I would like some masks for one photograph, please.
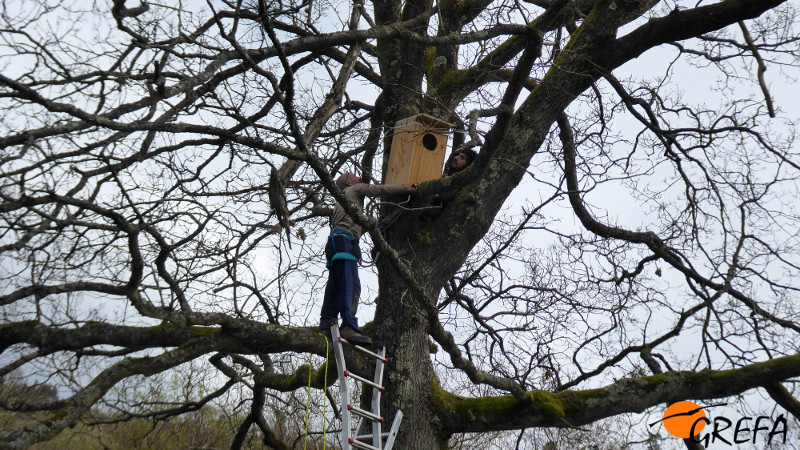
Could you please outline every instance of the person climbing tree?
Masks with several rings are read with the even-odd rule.
[[[336,203],[330,219],[331,231],[325,250],[329,275],[321,310],[320,329],[326,336],[330,336],[330,327],[338,322],[338,315],[342,316],[341,336],[354,343],[370,345],[372,343],[370,338],[362,334],[358,325],[356,314],[361,288],[358,273],[358,263],[361,258],[359,240],[363,231],[362,227],[355,223],[340,204]],[[413,194],[416,190],[416,186],[402,185],[372,185],[361,182],[361,178],[349,171],[337,178],[336,183],[343,192],[346,198],[363,208],[365,195],[370,197],[399,194]]]

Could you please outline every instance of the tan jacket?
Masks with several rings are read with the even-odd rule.
[[[343,192],[347,198],[363,209],[364,204],[364,200],[366,196],[372,197],[407,193],[407,187],[403,185],[376,185],[361,183],[344,188]],[[337,228],[347,232],[359,239],[363,232],[362,227],[354,223],[350,217],[339,203],[335,203],[330,222],[331,228]]]

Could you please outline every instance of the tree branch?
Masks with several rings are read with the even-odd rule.
[[[716,371],[710,370],[699,372],[668,372],[652,376],[628,378],[608,385],[602,388],[554,393],[532,390],[528,394],[532,402],[530,406],[526,406],[512,396],[468,398],[443,393],[438,407],[449,432],[481,432],[518,429],[533,427],[564,427],[566,423],[578,426],[623,413],[640,413],[656,405],[691,399],[713,399],[737,395],[766,384],[800,376],[800,353],[750,365],[742,368]]]

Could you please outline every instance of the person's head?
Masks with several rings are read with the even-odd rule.
[[[352,186],[361,182],[361,178],[355,174],[351,172],[345,172],[336,179],[336,183],[339,188],[343,189],[347,187]]]
[[[477,157],[477,153],[471,149],[464,149],[456,152],[452,157],[448,166],[449,172],[454,173],[459,172],[474,162]]]

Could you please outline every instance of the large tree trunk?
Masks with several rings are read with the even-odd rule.
[[[374,336],[385,343],[389,360],[384,378],[387,390],[383,395],[381,408],[388,421],[392,420],[397,409],[402,409],[404,416],[395,447],[399,449],[439,449],[445,447],[448,437],[443,434],[441,424],[432,399],[435,389],[439,384],[434,372],[430,356],[431,346],[427,332],[427,322],[411,297],[405,285],[388,263],[384,262],[380,267],[380,278],[379,297],[374,323]]]

